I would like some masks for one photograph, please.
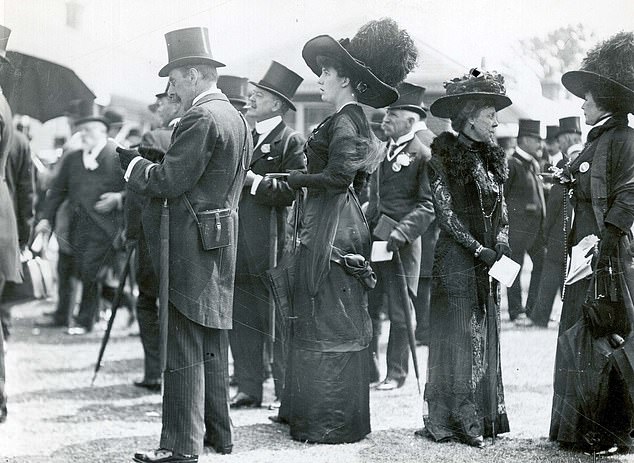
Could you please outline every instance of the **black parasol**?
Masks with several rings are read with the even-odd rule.
[[[95,95],[71,69],[46,60],[14,51],[8,51],[6,57],[10,64],[4,64],[0,66],[0,84],[14,114],[28,115],[42,122],[64,115],[75,105],[82,101],[91,101],[95,99]]]

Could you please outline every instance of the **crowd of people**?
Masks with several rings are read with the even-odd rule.
[[[335,110],[305,138],[283,122],[303,77],[275,60],[259,81],[217,74],[224,64],[211,55],[207,28],[178,29],[165,35],[169,61],[158,73],[169,80],[153,106],[162,124],[146,133],[131,132],[126,147],[112,138],[113,114],[97,114],[92,106],[73,121],[76,131],[34,210],[28,167],[21,167],[29,146],[12,127],[10,107],[1,97],[0,186],[0,295],[4,282],[21,282],[19,253],[31,236],[56,234],[59,245],[57,309],[43,326],[68,328],[69,334],[82,335],[93,331],[102,299],[113,299],[117,279],[131,266],[138,297],[127,290],[123,304],[135,309],[145,360],[143,376],[136,386],[163,393],[162,430],[158,449],[134,454],[135,462],[196,463],[205,445],[224,455],[233,451],[229,409],[262,407],[264,378],[274,377],[273,421],[288,425],[292,439],[333,444],[359,441],[371,432],[369,390],[387,391],[403,387],[415,345],[429,345],[423,428],[415,434],[438,442],[458,441],[481,449],[486,439],[510,431],[502,377],[500,339],[500,284],[488,270],[509,258],[522,266],[527,254],[533,263],[526,304],[518,277],[508,289],[508,317],[519,326],[547,327],[558,291],[564,297],[556,359],[550,438],[565,447],[594,452],[630,451],[634,422],[634,378],[625,364],[634,345],[629,333],[634,319],[631,230],[634,220],[634,131],[628,127],[628,114],[634,112],[634,33],[621,32],[591,49],[579,69],[563,74],[562,84],[582,101],[586,125],[593,126],[583,144],[580,117],[564,117],[541,138],[541,121],[521,119],[515,145],[507,152],[496,137],[497,113],[512,105],[502,74],[476,68],[445,83],[446,94],[426,107],[423,88],[405,81],[419,55],[411,37],[390,18],[368,22],[349,40],[320,35],[308,41],[300,53],[315,76],[322,100]],[[573,282],[566,275],[571,254],[593,234],[598,242],[585,255],[584,273]],[[378,341],[384,317],[390,320],[384,379],[378,369]],[[428,114],[451,121],[451,130],[435,135],[424,122]],[[3,355],[0,348],[0,422],[7,418]],[[81,282],[81,302],[75,316],[74,280]],[[383,111],[379,120],[369,120],[362,105]],[[121,262],[126,249],[136,262]],[[233,376],[229,376],[229,348],[233,359]],[[238,392],[229,398],[230,383]]]

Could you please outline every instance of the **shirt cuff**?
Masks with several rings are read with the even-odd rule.
[[[264,177],[256,173],[251,186],[250,193],[251,195],[255,195],[257,191],[257,189],[263,178]]]
[[[125,172],[124,177],[124,181],[128,182],[134,167],[139,161],[143,159],[141,156],[137,156],[132,159]]]

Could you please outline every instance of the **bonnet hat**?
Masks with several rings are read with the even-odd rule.
[[[504,77],[494,71],[493,72],[483,71],[473,68],[469,73],[451,80],[444,83],[446,90],[446,95],[439,98],[431,105],[430,109],[433,115],[440,118],[452,118],[456,116],[466,101],[473,99],[485,99],[491,101],[497,112],[511,105],[512,101],[506,95],[506,90],[504,84]]]
[[[341,63],[350,74],[354,92],[359,102],[377,108],[385,107],[396,101],[399,95],[396,86],[403,81],[409,72],[415,67],[418,53],[412,39],[404,29],[399,29],[398,25],[393,19],[386,18],[371,21],[362,26],[352,39],[344,39],[336,40],[328,35],[320,35],[309,40],[304,46],[302,52],[303,58],[314,74],[321,75],[321,67],[318,62],[318,56],[329,57]]]

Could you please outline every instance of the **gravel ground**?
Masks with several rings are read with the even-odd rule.
[[[142,351],[139,339],[125,326],[126,314],[118,316],[102,369],[95,383],[91,386],[92,373],[102,333],[98,332],[84,337],[71,337],[53,329],[36,330],[33,323],[43,311],[52,310],[53,302],[40,301],[14,306],[15,326],[7,357],[9,408],[9,420],[0,427],[0,463],[129,462],[134,450],[156,448],[160,431],[160,394],[148,394],[130,384],[142,374]],[[260,463],[301,462],[330,463],[381,462],[593,462],[592,456],[561,451],[547,439],[552,391],[552,377],[557,327],[542,330],[516,327],[504,321],[502,336],[502,361],[508,413],[512,431],[480,450],[453,443],[438,444],[414,436],[414,431],[422,427],[423,403],[412,374],[403,388],[390,392],[371,391],[372,433],[360,443],[340,445],[309,445],[292,441],[285,426],[272,423],[266,418],[273,413],[266,409],[236,411],[231,414],[234,427],[234,453],[226,457],[207,452],[199,458],[202,463],[215,461]],[[611,462],[634,462],[634,455],[596,459]],[[418,349],[419,362],[424,373],[427,354],[425,346]],[[272,399],[272,382],[265,383],[265,402]]]

